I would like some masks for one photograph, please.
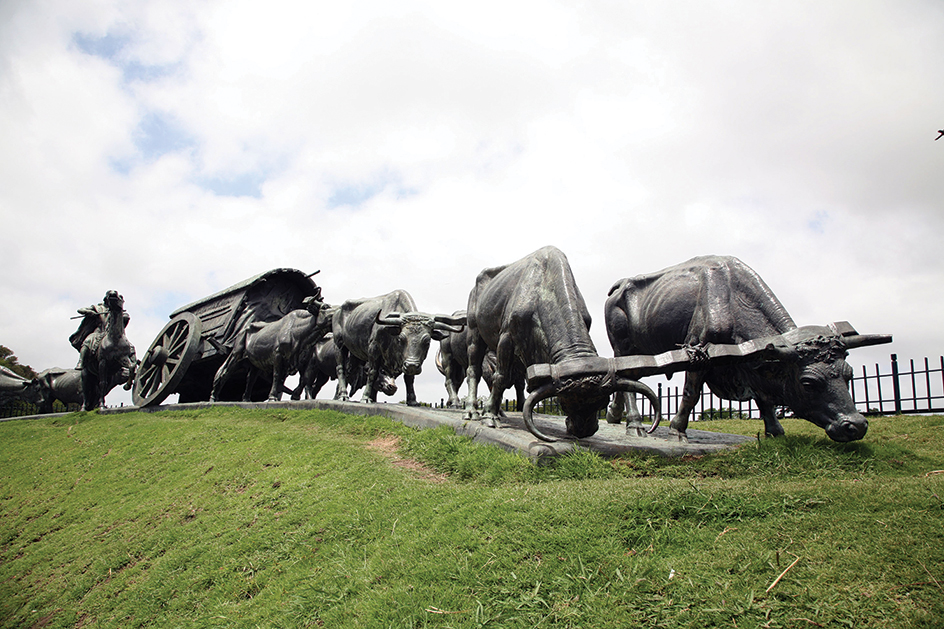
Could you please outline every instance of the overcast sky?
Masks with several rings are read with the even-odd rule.
[[[1,0],[0,5],[0,341],[35,369],[74,365],[78,356],[68,342],[77,308],[99,302],[108,288],[123,293],[131,320],[127,333],[141,357],[173,310],[271,268],[290,267],[313,272],[329,303],[406,289],[423,311],[449,313],[464,308],[477,273],[553,243],[567,254],[594,321],[592,334],[601,355],[612,356],[602,320],[605,295],[614,281],[710,253],[736,255],[761,274],[800,326],[848,319],[861,333],[893,333],[895,343],[852,352],[853,366],[943,354],[944,141],[934,141],[944,122],[944,4],[939,0],[608,2],[429,1],[319,2]],[[416,388],[422,401],[446,397],[431,353]],[[131,400],[119,388],[108,403]]]

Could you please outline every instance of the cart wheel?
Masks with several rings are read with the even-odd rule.
[[[188,312],[183,312],[168,323],[155,339],[142,359],[136,371],[133,389],[133,400],[135,405],[139,407],[159,404],[176,389],[198,351],[201,341],[202,324],[199,318]]]

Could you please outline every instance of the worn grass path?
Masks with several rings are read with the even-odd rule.
[[[56,419],[6,422],[0,426],[0,627],[830,627],[944,627],[944,417],[875,418],[864,442],[835,445],[805,421],[786,420],[787,439],[767,440],[730,453],[680,461],[641,456],[608,461],[584,452],[540,468],[523,458],[440,430],[414,431],[386,419],[355,417],[327,411],[254,411],[230,409],[114,415],[76,414]],[[709,428],[755,434],[759,421],[710,422]]]

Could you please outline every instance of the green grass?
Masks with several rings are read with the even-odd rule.
[[[865,441],[836,445],[806,421],[784,420],[787,438],[762,440],[729,453],[678,460],[640,455],[609,461],[583,451],[543,466],[441,429],[417,432],[383,418],[354,417],[327,411],[249,411],[230,407],[193,411],[99,415],[95,413],[0,423],[0,627],[784,627],[944,627],[944,474],[930,473],[944,469],[944,417],[874,418]],[[760,422],[730,420],[692,426],[754,435]],[[415,458],[439,474],[408,464]]]

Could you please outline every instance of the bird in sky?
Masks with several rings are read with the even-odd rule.
[[[940,130],[938,130],[939,134],[935,139],[935,141],[941,139],[939,138],[944,137],[944,129]]]

